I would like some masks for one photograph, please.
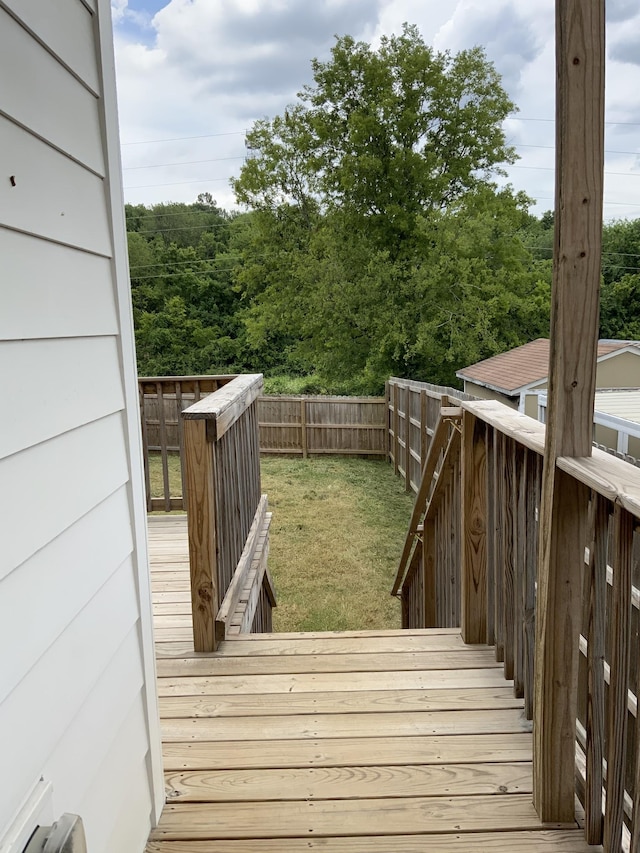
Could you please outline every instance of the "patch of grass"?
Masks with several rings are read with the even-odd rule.
[[[401,482],[385,462],[353,458],[312,458],[305,460],[267,457],[262,460],[262,484],[273,512],[269,560],[278,596],[278,606],[274,613],[274,631],[316,631],[396,628],[400,626],[399,602],[389,595],[413,505],[413,496],[405,493]]]
[[[152,497],[164,497],[162,461],[160,452],[151,452],[149,455],[149,471],[151,494]],[[178,453],[167,453],[170,492],[170,496],[175,497],[180,496],[182,492],[180,458]]]
[[[394,475],[392,468],[383,461],[335,456],[304,459],[275,457],[262,457],[262,490],[267,493],[273,516],[270,537],[269,565],[276,585],[278,604],[274,614],[274,631],[316,631],[400,628],[399,602],[390,594],[413,504],[413,495],[404,493],[402,481]],[[161,497],[163,488],[161,454],[151,454],[150,473],[152,496]],[[171,496],[181,495],[180,462],[177,453],[168,456]]]

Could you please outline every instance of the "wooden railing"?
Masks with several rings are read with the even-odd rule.
[[[265,612],[276,603],[266,564],[268,545],[266,539],[270,517],[265,496],[261,496],[257,401],[262,388],[262,375],[237,376],[222,388],[188,408],[182,413],[188,524],[194,642],[196,651],[213,651],[226,634],[255,628],[257,622],[263,627],[270,624],[270,615]]]
[[[474,398],[454,389],[432,384],[393,377],[386,383],[386,396],[388,408],[389,458],[393,464],[395,472],[404,479],[406,491],[418,492],[422,476],[422,470],[436,427],[442,405],[442,394],[448,395],[454,400],[473,400]]]
[[[458,601],[462,634],[466,642],[495,644],[497,659],[504,662],[505,677],[513,680],[516,695],[524,697],[525,714],[534,722],[534,772],[540,775],[544,753],[558,737],[575,743],[576,765],[558,766],[540,783],[560,792],[567,788],[576,793],[585,810],[585,835],[590,844],[603,844],[607,853],[640,849],[640,718],[637,699],[640,664],[640,549],[638,531],[640,520],[640,476],[634,467],[598,450],[589,458],[559,458],[557,476],[565,479],[564,494],[570,496],[553,522],[565,532],[561,538],[567,559],[582,567],[580,611],[574,621],[569,608],[553,649],[543,649],[535,621],[546,617],[536,610],[538,548],[546,533],[538,530],[545,426],[496,402],[448,400],[448,408],[457,403],[463,411],[460,464],[446,464],[454,446],[453,425],[445,432],[449,452],[437,451],[436,439],[442,446],[443,426],[434,432],[434,455],[438,455],[437,478],[412,525],[420,531],[420,547],[404,558],[399,588],[406,601],[407,622],[417,627],[450,624],[454,613],[444,604],[453,597]],[[562,697],[565,709],[561,731],[546,731],[540,707],[559,698],[542,689],[543,654],[576,661],[572,691]],[[454,534],[448,523],[433,524],[431,513],[439,491],[453,506],[454,495],[460,495]],[[460,541],[460,572],[450,572],[451,537]],[[551,594],[565,597],[565,589],[557,588]]]
[[[229,383],[235,375],[218,375],[213,376],[163,377],[141,377],[138,381],[141,421],[147,512],[162,511],[167,512],[186,509],[184,466],[184,440],[181,413],[185,408]],[[152,497],[150,463],[153,453],[160,457],[162,480],[162,497]],[[172,492],[170,481],[170,467],[172,458],[180,466],[182,489]]]

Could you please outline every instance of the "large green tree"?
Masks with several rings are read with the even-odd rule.
[[[362,390],[378,390],[389,372],[449,382],[458,367],[547,331],[548,269],[537,265],[516,234],[527,222],[527,199],[496,188],[494,178],[515,156],[505,139],[501,123],[515,108],[502,87],[498,75],[479,47],[454,55],[436,52],[424,42],[416,28],[405,25],[401,35],[382,39],[377,49],[346,36],[338,39],[328,62],[312,62],[314,81],[280,117],[257,122],[246,138],[253,154],[234,183],[237,199],[254,210],[243,233],[236,283],[245,300],[248,337],[255,350],[274,352],[303,370],[317,369],[332,380],[354,377]]]
[[[417,227],[417,219],[432,211],[442,210],[494,175],[501,165],[515,160],[514,150],[507,145],[501,123],[516,108],[502,87],[499,76],[480,47],[454,54],[436,52],[425,43],[416,27],[405,25],[400,36],[383,37],[377,50],[348,36],[338,38],[328,62],[312,61],[314,83],[300,91],[297,102],[275,119],[258,121],[246,137],[254,156],[246,162],[234,186],[238,200],[254,209],[274,209],[293,203],[310,221],[317,206],[325,213],[337,209],[350,212],[351,227],[365,228],[378,247],[388,250],[393,258],[412,252],[411,238]]]

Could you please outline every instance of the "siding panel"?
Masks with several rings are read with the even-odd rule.
[[[5,699],[85,606],[123,563],[132,550],[132,539],[129,524],[126,488],[122,488],[0,582],[0,649],[11,649],[11,654],[4,654],[0,676],[0,703]],[[104,537],[104,529],[122,532],[119,536]]]
[[[45,777],[56,779],[56,789],[54,793],[56,812],[71,811],[79,809],[79,804],[98,783],[100,768],[119,739],[121,733],[132,715],[144,718],[143,700],[140,692],[143,678],[137,625],[128,634],[84,703],[44,764],[43,771]],[[122,699],[118,704],[112,701],[116,694]]]
[[[78,0],[58,0],[54,3],[41,0],[0,0],[0,4],[8,9],[39,39],[90,88],[97,94],[99,93],[99,80],[98,67],[94,50],[93,17],[90,11]]]
[[[140,703],[135,706],[115,740],[80,806],[81,812],[88,820],[87,847],[94,853],[113,853],[117,851],[143,851],[151,827],[150,820],[151,803],[144,747],[146,737],[144,716],[140,713],[143,707]],[[126,784],[114,784],[114,780],[126,780]],[[137,834],[139,847],[133,840]]]
[[[0,482],[4,483],[0,496],[0,512],[3,546],[0,550],[0,580],[124,484],[128,479],[122,418],[117,414],[65,434],[0,462]]]
[[[0,228],[0,256],[2,260],[2,289],[0,319],[0,339],[11,340],[30,338],[45,338],[114,335],[118,333],[118,328],[110,260],[32,237],[21,233]]]
[[[0,101],[2,112],[17,122],[98,173],[104,176],[104,162],[100,136],[99,101],[85,87],[6,12],[0,9]],[[14,81],[19,74],[20,86],[15,86]]]
[[[101,179],[5,118],[0,118],[0,149],[3,153],[4,174],[15,176],[15,187],[7,180],[0,181],[0,224],[19,230],[107,256],[111,256],[111,242],[103,183]]]
[[[6,400],[17,400],[25,389],[30,389],[37,397],[39,410],[48,412],[46,418],[36,417],[29,406],[16,407],[4,424],[0,440],[0,459],[63,433],[121,410],[124,404],[115,338],[84,338],[55,340],[0,342],[0,376],[4,377],[3,388]]]
[[[42,770],[42,766],[86,699],[138,618],[135,584],[131,561],[127,560],[64,632],[56,642],[30,671],[0,707],[0,750],[3,766],[12,770],[3,780],[7,789],[0,798],[0,826],[4,826],[15,811],[29,786]]]

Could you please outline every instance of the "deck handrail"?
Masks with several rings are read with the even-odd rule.
[[[640,475],[634,466],[596,449],[590,458],[558,458],[558,476],[566,477],[571,502],[563,508],[567,548],[578,548],[583,571],[582,622],[576,650],[564,645],[554,653],[579,655],[578,679],[567,701],[566,733],[575,732],[577,757],[576,767],[555,767],[555,772],[573,786],[585,810],[585,832],[588,843],[603,844],[606,853],[618,853],[617,838],[640,840],[640,719],[637,696],[640,685],[640,650],[635,639],[640,628]],[[443,467],[437,487],[451,497],[460,494],[457,524],[462,545],[460,574],[439,571],[452,533],[445,525],[424,524],[420,566],[412,561],[402,583],[403,611],[425,620],[421,625],[409,619],[408,627],[447,627],[451,611],[437,602],[453,594],[459,602],[462,633],[467,642],[493,644],[517,695],[524,698],[525,713],[537,729],[536,750],[547,748],[548,736],[534,717],[534,680],[537,655],[535,624],[544,614],[536,612],[536,574],[540,533],[538,520],[541,497],[545,426],[495,401],[459,401],[463,411],[461,467]],[[405,604],[415,595],[416,573],[422,573],[425,601],[423,609]]]
[[[240,596],[266,512],[266,499],[261,494],[257,401],[263,382],[261,373],[236,377],[217,391],[183,411],[184,460],[187,489],[187,508],[194,645],[196,652],[215,651],[219,637],[226,629],[231,613],[218,621],[218,634],[215,627],[219,609],[239,567],[244,577],[235,579]],[[252,547],[246,551],[249,538]]]

